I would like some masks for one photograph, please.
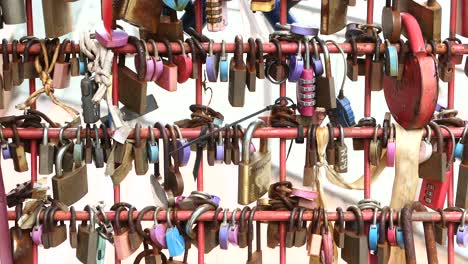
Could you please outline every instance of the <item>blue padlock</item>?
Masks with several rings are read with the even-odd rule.
[[[380,224],[377,223],[377,214],[378,208],[375,208],[374,211],[372,224],[370,225],[369,230],[368,238],[369,248],[374,254],[375,256],[378,247],[379,233]]]
[[[463,131],[462,135],[459,140],[455,147],[454,152],[454,157],[460,160],[464,159],[463,158],[464,142],[463,138],[464,139],[468,130],[468,126],[465,126],[465,127]]]
[[[219,69],[220,81],[222,82],[226,82],[228,81],[229,63],[227,58],[226,49],[225,44],[226,46],[225,40],[222,40],[222,49],[219,64]]]
[[[12,158],[10,148],[7,140],[4,139],[3,134],[3,127],[0,127],[0,143],[3,159],[10,159]]]
[[[157,141],[156,143],[154,132],[151,126],[148,126],[148,130],[150,135],[150,140],[147,141],[147,149],[148,161],[153,164],[158,162],[159,156],[159,149]]]
[[[166,233],[166,241],[170,256],[172,257],[177,256],[179,256],[183,254],[185,250],[185,242],[177,227],[172,225],[171,219],[171,208],[168,208],[166,212],[167,221],[168,227]]]

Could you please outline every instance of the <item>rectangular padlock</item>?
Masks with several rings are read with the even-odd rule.
[[[69,33],[73,30],[72,27],[72,15],[70,3],[64,1],[48,0],[42,0],[42,5],[44,21],[46,37],[51,38],[59,37]]]
[[[321,22],[320,33],[324,35],[328,35],[333,34],[341,30],[346,26],[347,22],[347,1],[339,0],[322,0],[321,7]]]

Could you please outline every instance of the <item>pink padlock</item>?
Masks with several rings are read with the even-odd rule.
[[[167,248],[166,239],[166,232],[167,228],[166,224],[162,224],[158,223],[157,216],[159,212],[162,208],[161,207],[157,207],[153,214],[154,220],[154,224],[150,231],[150,237],[152,242],[156,244],[159,248],[165,249]]]
[[[304,42],[306,51],[304,59],[305,63],[301,76],[299,80],[296,84],[297,104],[298,109],[299,113],[303,116],[312,117],[315,112],[315,83],[314,72],[310,65],[309,39],[307,37]]]
[[[43,211],[44,211],[44,207],[41,207],[39,210],[38,214],[36,215],[35,224],[31,232],[31,237],[34,244],[35,245],[40,246],[38,245],[42,245],[42,239],[43,229],[43,225],[40,224],[40,216]]]
[[[154,73],[152,77],[152,81],[156,82],[161,76],[163,72],[163,62],[160,56],[159,55],[156,43],[155,42],[153,39],[148,40],[151,44],[153,48],[154,56],[152,57],[154,64]]]
[[[172,92],[177,90],[177,65],[174,64],[173,59],[173,55],[171,45],[167,38],[166,37],[163,41],[167,48],[167,57],[168,57],[167,61],[164,61],[163,67],[163,71],[161,76],[156,82],[160,87],[168,91]]]
[[[110,37],[107,31],[102,27],[103,28],[96,29],[95,33],[95,37],[98,42],[106,48],[110,49],[111,48],[116,48],[125,46],[128,42],[128,34],[124,31],[119,29],[113,30],[110,33]]]
[[[56,63],[54,67],[53,76],[53,87],[56,89],[63,89],[69,87],[70,81],[70,68],[69,55],[66,56],[65,54],[66,46],[70,43],[70,39],[64,39],[63,43],[55,49],[59,49],[58,58]]]
[[[393,123],[390,127],[390,136],[388,140],[387,147],[387,153],[386,166],[389,167],[394,167],[395,163],[396,144],[395,139],[395,126]]]

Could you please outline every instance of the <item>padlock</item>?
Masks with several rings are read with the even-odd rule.
[[[15,171],[19,172],[23,172],[28,171],[28,165],[26,157],[24,143],[20,141],[19,135],[18,133],[16,124],[12,124],[11,126],[13,130],[14,142],[9,145],[10,147],[11,154]]]
[[[405,241],[404,249],[405,251],[405,257],[406,263],[416,263],[416,256],[414,240],[413,236],[412,217],[413,211],[415,210],[418,212],[424,213],[428,211],[421,203],[417,202],[409,203],[402,209],[402,221],[404,233]],[[439,263],[437,255],[437,247],[435,242],[434,231],[434,227],[432,222],[423,222],[424,229],[424,233],[426,245],[427,263]]]
[[[338,144],[336,144],[336,152],[335,154],[336,160],[334,168],[338,173],[346,173],[348,170],[348,162],[347,147],[344,141],[344,130],[342,126],[341,125],[339,126],[340,132],[340,136]]]
[[[440,213],[441,217],[441,221],[436,223],[435,223],[434,227],[435,239],[438,244],[445,246],[447,245],[448,228],[446,222],[446,218],[444,212],[440,207],[437,211]]]
[[[328,35],[333,34],[341,30],[346,26],[347,22],[347,8],[348,4],[347,1],[337,0],[329,0],[327,1],[322,1],[321,12],[321,22],[320,33],[323,35]]]
[[[455,66],[452,61],[451,50],[452,46],[450,41],[447,39],[442,42],[446,45],[447,49],[447,53],[439,56],[438,70],[439,76],[440,79],[445,82],[450,82],[453,78],[454,74]]]
[[[245,99],[246,71],[246,66],[243,60],[243,43],[242,36],[237,35],[235,39],[235,49],[233,58],[231,58],[229,69],[229,92],[228,97],[230,104],[234,107],[243,107]]]
[[[250,9],[254,12],[258,12],[256,11],[263,12],[270,12],[275,9],[276,0],[252,0],[251,2]]]
[[[309,226],[309,232],[307,244],[307,248],[306,246],[308,256],[315,260],[319,259],[321,254],[322,239],[323,239],[322,235],[320,233],[321,220],[322,210],[320,209],[315,209],[314,212],[314,220]]]
[[[400,41],[401,29],[402,29],[401,18],[399,8],[399,0],[386,0],[386,3],[382,10],[382,28],[383,34],[385,39],[388,39],[392,43]]]
[[[291,248],[294,246],[295,238],[295,233],[297,228],[295,225],[295,219],[294,219],[298,212],[299,207],[296,207],[291,211],[288,223],[286,232],[285,245],[287,248]]]
[[[314,72],[310,65],[310,61],[309,38],[305,36],[304,42],[305,46],[304,67],[301,74],[300,78],[296,85],[297,102],[297,106],[299,113],[303,116],[310,117],[314,115],[315,111],[314,107],[316,103],[315,98],[316,85],[315,84]]]
[[[138,73],[138,75],[127,67],[125,65],[125,55],[119,55],[118,76],[119,87],[126,87],[123,89],[119,89],[119,100],[130,110],[136,113],[141,114],[145,113],[147,106],[146,96],[147,90],[147,84],[144,80],[144,76],[146,65],[144,58],[145,56],[144,48],[141,42],[136,37],[130,36],[129,39],[129,43],[133,45],[137,48],[137,57],[140,58],[134,60],[138,64],[136,68]]]
[[[75,42],[72,40],[71,39],[70,46],[71,44],[70,61],[70,75],[74,77],[78,76],[80,75],[79,56],[79,52],[77,51],[77,47],[75,46]]]
[[[370,83],[371,87],[371,91],[381,91],[383,88],[382,84],[383,78],[383,69],[384,63],[380,56],[381,39],[377,39],[374,57],[374,59],[371,64]]]
[[[256,65],[255,63],[256,71],[256,75],[258,79],[264,79],[265,77],[265,66],[263,54],[263,44],[260,38],[258,38],[255,40],[256,44]]]
[[[151,39],[147,41],[149,41],[153,48],[153,50],[154,56],[152,57],[154,65],[154,73],[151,80],[153,81],[157,81],[161,76],[163,71],[163,62],[159,54],[158,50],[157,45],[153,39]]]
[[[430,0],[422,2],[414,0],[407,1],[408,12],[418,19],[424,39],[433,40],[437,42],[441,42],[441,26],[442,8],[440,4],[435,0]]]
[[[67,205],[70,205],[81,199],[88,192],[87,171],[85,164],[78,164],[78,167],[73,169],[71,172],[66,172],[62,171],[62,166],[63,158],[65,153],[71,145],[71,143],[68,143],[60,148],[57,153],[55,162],[56,166],[56,175],[52,179],[52,183],[54,198],[63,203]]]
[[[131,251],[135,252],[140,246],[143,240],[141,236],[139,234],[136,229],[135,222],[133,218],[133,212],[137,210],[136,209],[135,207],[131,206],[128,212],[129,217],[128,218],[128,224],[129,230],[128,237],[130,248]]]
[[[323,51],[325,60],[325,71],[326,75],[325,77],[321,76],[316,77],[316,107],[323,107],[328,110],[336,108],[336,104],[335,87],[334,79],[332,76],[330,58],[327,45],[322,41],[324,40],[319,40],[319,43]]]
[[[45,212],[45,207],[41,206],[38,210],[37,213],[33,229],[32,228],[31,234],[32,242],[36,245],[38,246],[43,244],[42,240],[42,236],[44,227],[45,224],[41,224],[40,219],[41,214],[44,210]]]
[[[352,53],[348,55],[347,62],[347,77],[352,81],[358,81],[359,69],[357,54],[357,45],[355,37],[352,38],[351,38],[349,42],[350,42],[352,49]]]
[[[74,206],[70,206],[69,210],[70,212],[71,217],[70,218],[69,235],[68,235],[71,248],[75,248],[76,250],[78,243],[78,237],[76,223],[76,212]]]
[[[303,215],[305,211],[305,208],[300,208],[299,210],[298,217],[295,234],[294,237],[294,246],[297,247],[301,247],[305,245],[307,240],[307,222],[303,220]]]
[[[246,79],[247,87],[250,92],[255,92],[256,90],[256,81],[257,77],[256,68],[256,44],[254,38],[249,38],[248,41],[249,45],[249,49],[250,49],[246,59],[247,63],[246,64]]]
[[[345,227],[344,216],[343,211],[341,207],[337,207],[336,209],[338,217],[334,224],[333,233],[333,239],[335,243],[338,248],[343,248],[344,246],[345,232]]]
[[[387,76],[396,77],[398,76],[398,52],[395,46],[391,45],[390,41],[387,38],[385,41],[386,50],[385,48],[385,65],[384,70],[385,68],[385,73]]]
[[[327,124],[328,130],[329,140],[327,145],[326,148],[326,159],[328,164],[331,165],[335,165],[336,159],[336,155],[335,157],[336,151],[336,149],[334,137],[334,129],[332,124],[330,123]]]
[[[240,133],[236,126],[233,126],[232,148],[231,156],[232,160],[232,163],[235,165],[239,165],[240,161],[240,147],[239,143],[240,137],[239,133]]]
[[[279,84],[284,83],[287,79],[288,74],[289,76],[289,67],[286,63],[282,61],[282,53],[281,44],[279,40],[275,38],[271,39],[277,50],[276,54],[274,56],[273,54],[268,57],[271,58],[267,62],[266,71],[265,69],[267,79],[274,84]]]
[[[189,78],[192,72],[193,66],[191,58],[186,54],[184,42],[180,40],[178,40],[179,46],[180,46],[182,51],[181,55],[179,55],[175,56],[173,60],[175,65],[177,66],[177,81],[178,83],[182,83],[186,82]]]
[[[251,208],[247,206],[245,206],[241,211],[241,212],[239,220],[238,239],[238,245],[240,248],[244,248],[248,246],[248,236],[249,236],[247,223],[248,225],[248,219],[246,219],[246,214],[247,212],[251,212]]]
[[[54,67],[53,76],[53,87],[56,89],[61,89],[66,88],[69,86],[70,82],[70,63],[67,58],[70,55],[66,55],[65,52],[67,46],[70,42],[70,40],[65,38],[60,46],[60,50],[58,54],[58,58],[56,63]]]
[[[316,138],[315,135],[317,126],[310,124],[308,128],[308,132],[306,146],[306,157],[303,174],[303,186],[312,186],[315,184],[316,176],[317,150]]]
[[[379,231],[377,250],[377,260],[378,264],[387,264],[390,256],[390,246],[387,240],[386,229],[386,219],[388,212],[389,214],[390,209],[387,205],[382,208],[381,214],[381,218],[380,222]]]
[[[113,11],[114,19],[121,19],[140,28],[144,28],[144,29],[154,33],[158,32],[160,28],[160,17],[163,6],[163,3],[160,1],[152,1],[144,0],[146,1],[130,0],[125,0],[121,1],[113,1]]]
[[[141,138],[140,133],[141,135],[141,124],[137,123],[134,130],[135,132],[135,143],[133,147],[134,164],[135,170],[136,175],[144,175],[147,173],[148,169],[148,160],[146,144],[146,140]]]
[[[289,63],[289,72],[288,81],[291,82],[297,82],[300,78],[302,74],[302,72],[304,68],[304,60],[301,55],[302,51],[302,41],[298,39],[298,50],[296,54],[290,54],[288,59]]]
[[[439,125],[433,122],[430,122],[429,125],[434,131],[437,139],[437,151],[432,153],[431,157],[426,161],[419,165],[419,177],[429,181],[436,182],[444,182],[447,168],[447,155],[444,151],[443,137],[441,133]]]
[[[11,246],[13,261],[12,263],[24,264],[28,264],[33,262],[33,242],[30,235],[30,229],[21,229],[18,224],[18,222],[22,214],[22,204],[16,205],[15,211],[16,213],[15,226],[11,227],[9,231],[10,231]]]
[[[178,68],[176,64],[174,64],[173,57],[172,48],[170,43],[167,39],[163,39],[163,41],[167,49],[167,62],[165,59],[163,62],[163,71],[160,77],[156,82],[160,87],[168,91],[172,92],[177,90],[177,80],[178,76],[177,71],[178,73]]]
[[[1,7],[2,5],[2,12],[3,20],[6,25],[21,24],[26,22],[26,16],[25,12],[26,10],[24,1],[8,0],[2,0]]]
[[[98,89],[98,85],[93,77],[90,78],[87,73],[81,81],[81,107],[83,110],[83,121],[87,124],[92,124],[97,122],[101,116],[101,109],[99,105],[93,102],[92,100]]]
[[[219,69],[220,81],[223,82],[228,82],[229,66],[228,56],[226,52],[226,43],[224,39],[223,38],[221,45],[221,53],[219,63]]]
[[[271,154],[268,148],[268,139],[260,139],[260,150],[250,155],[250,142],[254,132],[258,126],[265,126],[265,123],[261,120],[256,120],[249,125],[244,135],[242,147],[242,159],[239,165],[238,203],[244,205],[249,204],[261,197],[267,192],[270,179],[271,165]]]
[[[316,35],[313,39],[312,37],[312,43],[314,52],[312,56],[310,56],[310,63],[313,70],[314,75],[316,76],[320,76],[322,75],[324,71],[323,68],[323,64],[321,60],[320,55],[318,51],[318,46],[317,44],[318,38]]]
[[[191,52],[192,68],[192,72],[190,76],[191,79],[198,79],[198,72],[199,64],[199,60],[197,56],[197,52],[193,39],[189,38],[187,38],[185,42],[189,45]]]
[[[379,165],[382,152],[382,147],[381,142],[378,138],[378,132],[381,127],[379,123],[374,129],[373,138],[370,143],[369,152],[370,165],[371,164],[377,166]]]
[[[258,207],[254,206],[251,211],[250,216],[249,214],[248,229],[248,258],[246,263],[249,264],[262,264],[262,259],[261,238],[261,223],[260,221],[256,221],[256,231],[255,229],[256,237],[256,251],[252,253],[253,247],[252,242],[253,244],[253,238],[254,234],[253,227],[253,219],[255,215],[257,208]]]
[[[38,74],[35,68],[35,64],[34,59],[30,55],[30,51],[29,51],[32,45],[39,43],[39,41],[37,38],[33,37],[33,38],[28,39],[25,46],[23,54],[24,59],[23,70],[24,78],[27,79],[33,79],[38,77]]]
[[[79,225],[78,230],[78,245],[76,251],[76,256],[81,263],[87,264],[96,263],[97,253],[97,244],[99,235],[95,228],[95,213],[91,206],[87,205],[84,210],[89,212],[89,225],[85,220]]]
[[[53,170],[54,160],[55,145],[50,142],[49,143],[48,134],[48,127],[44,125],[43,134],[43,138],[42,142],[39,146],[39,171],[38,169],[39,174],[43,175],[47,175],[51,174]]]
[[[168,39],[168,41],[175,42],[178,40],[184,40],[183,35],[183,28],[182,21],[177,18],[177,12],[174,10],[163,5],[162,13],[160,17],[160,26],[155,37],[156,40],[160,41],[164,41],[164,39]]]
[[[62,36],[72,31],[72,15],[70,3],[64,1],[46,0],[42,0],[42,5],[44,21],[45,30],[45,34],[47,38],[53,38]]]
[[[348,229],[348,223],[347,225],[347,229],[345,232],[344,245],[344,249],[342,253],[342,259],[350,263],[358,264],[359,263],[367,263],[368,253],[369,249],[368,248],[367,236],[366,236],[364,228],[364,223],[361,211],[358,207],[354,206],[350,206],[347,210],[353,212],[356,218],[357,224],[356,222],[357,229],[355,231]]]
[[[24,79],[23,67],[23,63],[21,54],[18,53],[17,49],[18,44],[18,40],[13,40],[12,45],[12,60],[11,64],[12,80],[12,85],[17,86],[21,85]]]
[[[208,31],[213,32],[223,31],[225,29],[225,25],[223,21],[223,14],[222,3],[226,1],[220,0],[207,0],[206,3],[206,19],[207,27]]]
[[[56,225],[56,223],[54,219],[55,214],[58,209],[58,207],[53,207],[48,213],[44,221],[47,221],[48,229],[48,246],[51,247],[56,247],[63,243],[67,238],[67,229],[65,224],[62,220],[59,225]]]
[[[96,168],[103,168],[104,166],[104,151],[102,147],[100,142],[98,129],[96,124],[93,125],[94,134],[95,134],[93,150],[93,157],[94,163]],[[81,161],[80,163],[77,164],[81,164]]]
[[[220,58],[219,54],[214,54],[213,51],[213,45],[214,41],[210,39],[208,48],[209,52],[207,57],[206,60],[206,76],[209,82],[216,82],[218,77],[219,67],[219,62]]]

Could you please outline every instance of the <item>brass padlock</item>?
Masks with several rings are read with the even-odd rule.
[[[38,77],[38,74],[36,70],[35,65],[34,58],[30,55],[30,51],[29,51],[32,45],[39,43],[39,40],[36,38],[30,38],[26,43],[23,54],[24,54],[23,74],[25,79],[33,79]]]
[[[138,123],[135,126],[135,143],[133,147],[134,157],[134,166],[136,175],[144,175],[147,173],[148,169],[148,157],[147,153],[146,140],[141,138],[140,133],[141,135],[141,125],[142,124]]]
[[[275,5],[276,1],[274,0],[252,0],[251,3],[251,10],[254,12],[258,11],[263,12],[270,12],[275,9]]]
[[[145,52],[141,42],[135,37],[130,36],[128,39],[129,43],[133,45],[137,48],[137,53],[135,61],[137,73],[133,72],[132,70],[125,66],[125,55],[119,55],[118,74],[119,89],[119,100],[130,110],[136,113],[141,114],[145,113],[147,106],[146,96],[147,90],[147,84],[145,80],[146,67]]]
[[[12,89],[13,85],[12,65],[11,65],[7,48],[8,48],[8,43],[7,39],[3,39],[2,41],[2,45],[3,65],[3,88],[5,91],[9,91]]]
[[[424,39],[433,40],[437,42],[441,42],[441,28],[442,8],[439,3],[435,0],[420,1],[418,0],[408,0],[407,3],[408,12],[418,19],[417,20],[421,28]]]
[[[371,67],[370,79],[371,91],[381,91],[383,88],[382,84],[384,71],[383,69],[384,63],[380,56],[381,39],[377,39],[376,44],[374,59],[372,62]]]
[[[89,215],[89,225],[85,220],[79,225],[78,230],[78,245],[76,251],[76,256],[78,260],[85,264],[89,264],[96,263],[97,253],[98,232],[95,229],[95,214],[94,210],[88,204],[85,208],[85,211],[88,211]]]
[[[343,251],[346,249],[347,254],[342,253],[342,259],[350,263],[354,264],[367,263],[369,249],[368,248],[368,243],[364,228],[364,223],[361,211],[358,207],[354,206],[350,206],[347,210],[353,212],[356,218],[357,226],[357,230],[355,231],[348,229],[345,231],[344,246]],[[348,228],[348,222],[347,225]]]
[[[242,149],[242,159],[239,165],[238,196],[238,203],[243,205],[250,204],[262,196],[268,191],[271,172],[271,154],[268,148],[268,139],[260,139],[260,150],[250,155],[250,143],[254,132],[258,126],[265,126],[265,123],[261,119],[251,122],[244,134]]]
[[[12,126],[14,137],[14,142],[10,144],[10,149],[13,160],[14,167],[15,171],[19,172],[23,172],[28,171],[28,165],[25,153],[25,150],[24,143],[20,141],[19,135],[17,129],[16,124],[12,124]]]
[[[72,32],[72,15],[70,3],[64,1],[48,0],[42,0],[42,5],[44,21],[46,37],[49,38],[54,38],[59,37]]]
[[[17,86],[21,85],[24,80],[23,67],[23,63],[21,54],[18,54],[17,47],[19,42],[15,39],[12,43],[12,60],[11,64],[12,80],[12,85]]]
[[[348,5],[347,1],[339,0],[322,0],[321,11],[321,26],[320,30],[321,34],[326,35],[333,34],[341,30],[346,26],[347,22],[347,5]]]
[[[56,226],[54,219],[55,214],[58,209],[58,207],[52,207],[48,212],[44,221],[47,222],[48,230],[48,246],[51,247],[56,247],[63,243],[67,238],[67,229],[65,224],[64,221],[61,221],[60,225]]]
[[[81,199],[88,191],[87,171],[85,163],[79,164],[78,168],[74,168],[71,172],[63,172],[62,167],[63,158],[65,153],[71,145],[71,143],[68,143],[60,148],[58,151],[55,162],[56,166],[56,175],[52,179],[52,183],[54,198],[55,199],[65,204],[66,205],[70,205]]]
[[[182,21],[177,18],[177,12],[172,9],[167,7],[163,7],[163,11],[160,20],[160,27],[156,35],[155,40],[161,41],[167,39],[172,42],[176,42],[179,40],[184,41],[183,32],[183,28]]]
[[[316,77],[316,107],[322,107],[328,110],[336,108],[336,104],[335,87],[334,79],[332,75],[329,51],[327,46],[323,40],[319,40],[319,43],[323,51],[324,55],[325,66],[325,70],[326,76],[320,76]]]
[[[253,227],[253,219],[255,215],[257,208],[258,207],[254,206],[251,211],[249,218],[248,225],[248,231],[249,237],[248,242],[248,257],[247,264],[262,264],[262,260],[263,254],[262,256],[261,241],[261,223],[260,221],[256,221],[256,231],[255,229],[256,237],[256,251],[252,253],[253,247],[252,243],[253,243],[254,230]]]
[[[463,141],[463,146],[464,144],[463,151],[463,157],[461,162],[459,166],[459,171],[457,185],[455,204],[455,206],[462,208],[467,208],[468,206],[468,133],[465,134]]]
[[[162,1],[146,0],[121,0],[119,1],[113,1],[114,17],[116,19],[121,19],[140,28],[142,28],[151,32],[156,33],[160,28],[160,21],[161,11],[163,7]]]

